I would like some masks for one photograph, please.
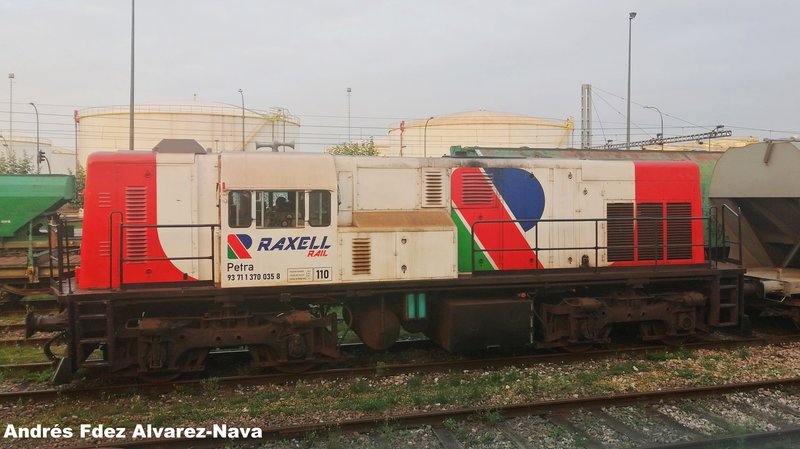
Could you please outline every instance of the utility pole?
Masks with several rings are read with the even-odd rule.
[[[636,17],[637,13],[635,12],[629,12],[629,31],[628,54],[628,72],[627,95],[627,113],[626,118],[627,120],[626,142],[626,149],[630,151],[630,107],[631,101],[630,97],[631,83],[631,40],[632,20]]]
[[[131,69],[130,78],[130,94],[129,117],[129,150],[134,151],[134,46],[135,16],[135,0],[132,0],[131,29],[131,58],[130,71]]]
[[[592,93],[591,84],[582,84],[581,111],[581,148],[590,148],[592,143],[592,122],[591,118],[592,108]]]

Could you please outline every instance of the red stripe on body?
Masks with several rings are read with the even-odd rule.
[[[121,222],[142,225],[157,224],[157,167],[155,154],[142,152],[124,153],[109,153],[92,153],[87,160],[87,174],[83,228],[83,238],[81,246],[81,268],[78,281],[81,288],[90,289],[118,287],[120,283],[120,245],[119,226]],[[184,279],[184,273],[170,261],[164,260],[125,262],[123,273],[125,283],[149,283],[194,280],[190,277]],[[145,249],[137,248],[136,257],[146,259],[162,259],[167,257],[159,239],[157,228],[144,228],[135,239],[145,242]],[[126,193],[130,187],[140,193],[131,202],[140,206],[135,216],[127,217],[131,207],[126,207]],[[126,258],[135,257],[127,251],[132,247],[123,240],[123,252]],[[187,224],[192,217],[186,217]]]
[[[452,183],[452,200],[466,222],[467,227],[472,227],[475,236],[487,251],[484,252],[495,264],[499,270],[521,270],[543,268],[521,229],[516,222],[478,224],[473,226],[476,222],[490,220],[502,220],[506,221],[515,219],[502,202],[487,177],[480,177],[484,172],[479,168],[461,168],[454,171]],[[468,175],[471,188],[487,192],[492,189],[491,204],[466,204],[463,195],[464,175]]]
[[[635,201],[637,205],[643,203],[664,203],[664,216],[666,216],[666,203],[691,203],[691,216],[694,218],[703,216],[700,187],[700,176],[698,164],[691,162],[662,161],[634,161],[635,171]],[[699,246],[693,246],[691,263],[702,263],[704,259],[704,250],[702,244],[704,239],[703,220],[692,220],[692,243]],[[688,260],[666,260],[666,250],[663,259],[659,260],[658,264],[686,264]],[[667,230],[668,222],[663,228],[663,240],[667,245]],[[653,264],[652,260],[643,262]],[[624,265],[619,262],[614,265]]]

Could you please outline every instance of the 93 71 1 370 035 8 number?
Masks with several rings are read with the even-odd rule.
[[[281,273],[236,273],[234,274],[227,274],[227,281],[249,281],[272,280],[281,280]]]

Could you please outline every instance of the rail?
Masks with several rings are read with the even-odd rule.
[[[707,226],[709,222],[709,217],[626,217],[624,218],[570,219],[527,219],[505,220],[480,220],[473,223],[470,230],[471,240],[471,272],[476,273],[475,263],[480,254],[488,258],[486,254],[510,252],[533,252],[536,257],[536,263],[530,269],[534,270],[543,269],[540,254],[549,252],[586,251],[593,253],[594,264],[590,266],[590,256],[581,253],[579,266],[585,268],[599,268],[603,250],[607,256],[609,249],[625,254],[610,261],[606,257],[603,262],[612,262],[634,263],[638,265],[665,265],[694,259],[694,247],[700,247],[707,251],[705,243],[694,242],[694,223],[699,221]],[[534,224],[533,246],[521,247],[477,247],[479,240],[476,236],[476,228],[493,225],[498,227],[498,232],[502,232],[500,226],[512,224],[519,228],[524,224]],[[577,226],[584,225],[594,225],[594,241],[589,244],[569,246],[540,246],[540,230],[545,223],[573,223]],[[601,224],[605,225],[606,231],[602,236],[608,237],[608,223],[622,223],[626,225],[624,232],[632,244],[601,245]],[[682,231],[691,233],[688,241],[685,237],[678,242],[670,243],[669,238],[670,224],[684,223]],[[658,223],[648,227],[649,233],[642,232],[641,222]],[[652,244],[641,242],[642,237],[656,242]],[[675,256],[676,252],[685,254],[688,249],[688,257]],[[573,235],[582,236],[580,231]],[[706,257],[704,263],[712,260]],[[485,238],[481,243],[486,244]]]
[[[216,224],[132,224],[120,223],[118,236],[119,250],[119,288],[123,289],[127,286],[134,285],[137,283],[126,284],[124,279],[125,263],[135,263],[159,261],[180,261],[195,260],[199,261],[206,260],[210,261],[211,279],[207,280],[199,279],[190,281],[188,280],[171,282],[167,282],[172,285],[181,284],[197,284],[198,281],[216,284],[216,263],[215,236],[214,229],[220,226]],[[126,230],[137,229],[165,229],[163,228],[186,229],[197,229],[208,228],[210,237],[210,255],[163,257],[126,257],[125,244]],[[113,247],[110,252],[109,257],[113,257]],[[113,272],[113,262],[109,267]],[[113,226],[109,231],[113,234]],[[113,277],[110,283],[113,287]]]

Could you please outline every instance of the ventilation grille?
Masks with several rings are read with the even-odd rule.
[[[111,193],[109,192],[99,192],[98,195],[98,207],[103,208],[110,208],[111,206]]]
[[[614,203],[607,205],[608,230],[607,243],[608,248],[607,253],[608,262],[627,261],[634,261],[634,234],[633,207],[633,203]]]
[[[371,272],[371,242],[369,238],[354,238],[352,242],[352,271],[353,275],[369,275]]]
[[[492,185],[492,179],[491,175],[481,171],[482,172],[469,172],[463,173],[462,182],[462,200],[464,205],[471,206],[483,206],[492,205],[495,197]]]
[[[692,259],[692,234],[691,203],[667,203],[667,256],[669,260],[688,259]]]
[[[98,252],[100,256],[105,257],[109,257],[110,255],[110,244],[108,240],[100,240],[99,245]]]
[[[423,173],[423,207],[430,208],[438,208],[445,207],[444,173],[439,170],[425,170]]]
[[[147,189],[143,186],[129,186],[125,188],[125,221],[127,225],[147,224],[148,220],[147,207]],[[147,228],[129,228],[125,230],[125,244],[126,258],[130,260],[143,259],[147,258]]]
[[[637,234],[638,242],[638,256],[639,260],[659,260],[663,258],[663,220],[663,207],[661,203],[642,203],[637,205],[637,217],[641,220],[638,220]]]

